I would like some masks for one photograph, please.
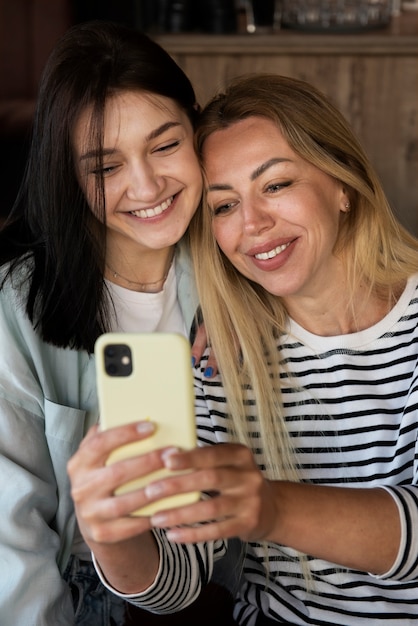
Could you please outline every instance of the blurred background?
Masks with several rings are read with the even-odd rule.
[[[347,117],[378,171],[391,204],[405,226],[418,236],[418,1],[404,2],[392,0],[62,0],[0,0],[0,170],[1,174],[0,219],[7,215],[13,203],[24,169],[39,79],[47,57],[58,38],[73,24],[94,19],[109,19],[143,30],[163,45],[188,74],[196,90],[197,98],[202,105],[234,76],[248,72],[271,71],[307,80],[326,93]]]

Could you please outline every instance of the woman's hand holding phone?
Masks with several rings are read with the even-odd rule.
[[[150,518],[153,527],[167,529],[167,535],[170,540],[183,543],[190,543],[238,537],[245,541],[258,541],[268,538],[280,517],[280,513],[274,491],[274,482],[267,480],[256,465],[251,449],[243,445],[230,443],[209,446],[188,451],[174,452],[163,459],[167,468],[174,470],[182,470],[186,473],[151,483],[145,490],[147,497],[167,497],[172,493],[185,492],[198,488],[211,495],[197,503],[179,508],[158,512]]]
[[[154,425],[149,421],[136,423],[131,423],[104,431],[97,426],[92,427],[76,452],[68,463],[68,472],[71,482],[71,490],[80,531],[95,557],[108,581],[117,589],[125,593],[136,593],[148,587],[154,579],[159,565],[158,551],[151,529],[150,517],[132,515],[133,512],[149,504],[151,500],[143,488],[114,495],[122,485],[143,476],[145,483],[152,481],[151,474],[164,468],[164,457],[170,452],[170,448],[155,450],[111,464],[107,463],[110,454],[122,446],[145,440],[154,434]],[[131,579],[125,574],[131,570],[132,558],[136,553],[142,565]]]
[[[68,465],[68,471],[72,486],[71,490],[81,531],[88,544],[97,542],[114,543],[125,540],[150,529],[148,517],[133,517],[131,512],[150,502],[142,489],[126,492],[115,497],[115,493],[122,485],[139,477],[148,477],[155,471],[164,468],[164,462],[160,451],[152,451],[142,455],[131,457],[113,464],[108,464],[109,455],[122,446],[145,440],[153,434],[155,428],[151,422],[142,422],[138,424],[133,423],[103,431],[97,426],[92,427]]]

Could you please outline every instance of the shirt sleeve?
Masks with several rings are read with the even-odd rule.
[[[392,497],[397,505],[400,517],[401,529],[401,538],[400,545],[397,557],[393,565],[389,571],[380,576],[376,576],[376,578],[397,580],[402,581],[416,580],[418,577],[418,486],[412,485],[407,486],[387,486],[383,487]]]
[[[79,412],[47,402],[42,389],[39,373],[32,357],[37,340],[30,323],[17,302],[8,297],[3,288],[0,294],[0,511],[0,622],[5,625],[22,626],[68,626],[75,621],[70,590],[63,579],[59,564],[65,562],[62,558],[64,528],[71,537],[75,523],[65,466],[71,441],[67,442],[61,431],[67,423],[75,429],[81,426],[75,417],[80,417]],[[45,415],[48,411],[49,428],[57,427],[54,440],[57,444],[55,451],[51,450],[52,437],[48,439]],[[62,480],[58,484],[56,470],[58,464],[61,468]],[[57,461],[54,466],[53,453]]]
[[[158,546],[160,560],[158,572],[152,585],[142,592],[137,594],[123,594],[114,589],[107,581],[103,575],[93,554],[93,563],[102,582],[111,592],[135,605],[154,613],[165,614],[179,611],[188,606],[196,600],[202,588],[211,579],[214,561],[225,555],[226,547],[224,541],[194,544],[175,544],[168,541],[164,531],[155,528],[153,532]]]
[[[68,588],[61,576],[57,561],[60,550],[60,538],[54,523],[58,507],[58,492],[44,431],[42,419],[33,414],[0,398],[0,509],[1,513],[0,536],[0,607],[1,623],[16,626],[27,626],[32,623],[41,626],[69,626],[74,618],[71,596]]]

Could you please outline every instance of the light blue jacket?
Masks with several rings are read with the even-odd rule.
[[[69,458],[73,455],[90,426],[97,422],[98,412],[95,384],[95,361],[87,352],[56,348],[42,341],[25,314],[21,291],[8,282],[0,293],[0,626],[70,626],[75,623],[70,593],[62,578],[71,550],[76,522],[66,467]],[[197,298],[188,254],[183,246],[178,246],[176,266],[179,302],[189,330],[197,307]]]

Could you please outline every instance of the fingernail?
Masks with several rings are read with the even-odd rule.
[[[208,378],[212,377],[213,375],[213,368],[211,367],[206,367],[204,371],[204,376]]]
[[[137,423],[136,428],[138,433],[143,434],[151,433],[155,430],[155,426],[153,422],[147,421],[144,421]]]
[[[180,529],[170,529],[166,532],[166,536],[169,541],[178,542],[176,541],[181,541],[182,535],[182,530]]]
[[[176,460],[172,456],[180,452],[180,449],[176,447],[172,447],[165,450],[161,453],[161,458],[166,468],[170,469],[174,469],[176,464]]]
[[[194,356],[193,355],[191,359],[192,367],[194,367],[196,363],[196,360]]]
[[[160,483],[151,483],[145,487],[145,494],[148,499],[152,499],[157,497],[161,495],[163,493],[163,489]]]
[[[167,517],[165,514],[161,513],[157,513],[152,516],[150,521],[152,526],[155,527],[159,527],[164,528],[164,527],[167,523]]]

